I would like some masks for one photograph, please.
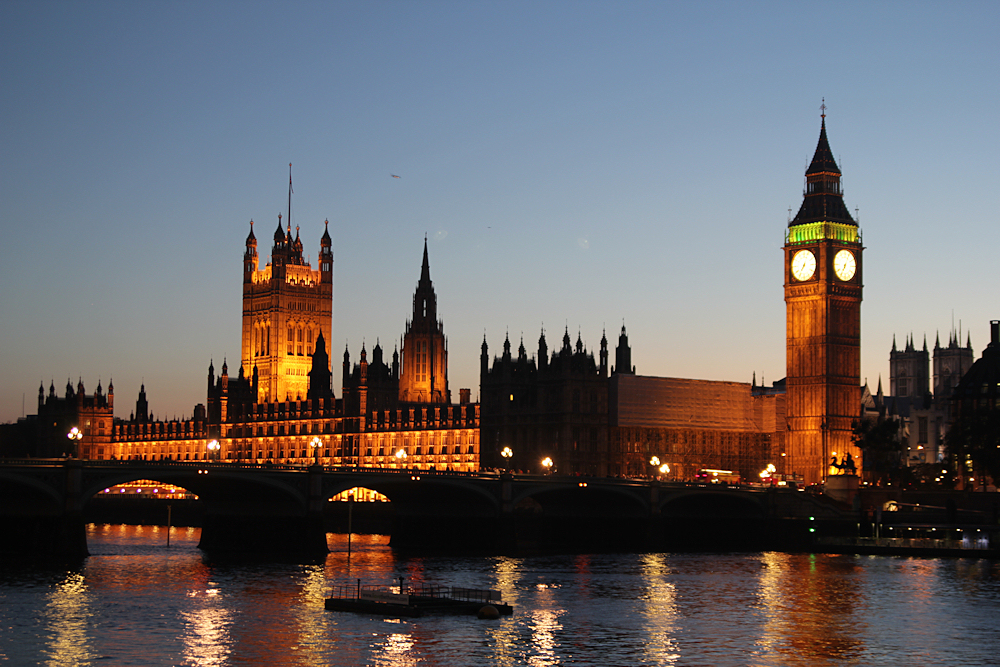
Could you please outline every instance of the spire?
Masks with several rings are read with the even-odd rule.
[[[420,284],[430,284],[429,269],[429,265],[427,243],[427,237],[425,233],[425,239],[420,279]]]
[[[812,161],[806,172],[806,189],[801,207],[789,226],[818,222],[830,222],[857,225],[844,203],[841,185],[841,172],[834,159],[828,142],[825,125],[825,99],[821,109],[821,132]]]
[[[292,176],[291,169],[293,164],[289,163],[289,183],[288,206],[288,218],[287,220],[289,236],[290,235],[291,225],[291,199],[293,191],[292,184]]]

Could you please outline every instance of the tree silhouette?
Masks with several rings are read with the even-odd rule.
[[[977,410],[967,414],[961,415],[946,435],[945,442],[948,451],[956,465],[960,466],[963,477],[969,473],[978,474],[981,478],[988,476],[995,481],[1000,479],[1000,410]]]
[[[902,453],[905,449],[905,444],[899,440],[899,420],[894,418],[865,418],[852,422],[853,440],[862,452],[862,471],[867,481],[874,483],[888,482],[899,477],[902,466]]]

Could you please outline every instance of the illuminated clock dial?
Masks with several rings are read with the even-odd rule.
[[[842,249],[835,255],[833,265],[836,276],[843,281],[847,281],[853,278],[856,272],[856,261],[853,253],[846,249]]]
[[[792,274],[797,280],[802,281],[810,279],[815,274],[816,264],[816,259],[814,254],[809,250],[800,250],[793,255],[791,266]]]

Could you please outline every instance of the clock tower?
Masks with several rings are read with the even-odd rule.
[[[852,443],[852,421],[858,418],[860,401],[860,307],[862,299],[862,245],[859,227],[844,204],[840,173],[827,141],[824,106],[818,145],[806,175],[804,199],[799,211],[789,224],[784,247],[786,319],[787,429],[785,472],[802,474],[806,484],[823,482],[833,456],[839,461],[849,452],[860,467],[860,452]]]

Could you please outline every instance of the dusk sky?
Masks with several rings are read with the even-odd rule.
[[[326,218],[336,254],[332,359],[338,398],[345,343],[353,360],[379,340],[389,355],[406,328],[427,234],[431,273],[449,347],[449,382],[455,401],[462,386],[478,397],[480,347],[485,333],[492,354],[500,354],[505,335],[534,354],[542,326],[552,350],[566,330],[596,353],[604,329],[613,349],[624,322],[639,375],[772,382],[786,375],[782,247],[789,214],[801,204],[805,172],[817,143],[824,97],[829,142],[842,171],[846,205],[859,215],[865,248],[861,380],[888,385],[888,356],[894,337],[946,342],[953,325],[970,334],[977,359],[989,340],[989,319],[1000,319],[997,284],[1000,75],[1000,2],[858,2],[59,2],[0,2],[2,87],[0,193],[5,221],[0,261],[0,422],[35,413],[38,387],[82,379],[88,393],[114,379],[117,417],[128,418],[142,382],[156,418],[188,417],[206,398],[207,365],[240,367],[242,253],[252,218],[263,259],[288,196],[288,164],[293,163],[292,219],[314,268]]]

